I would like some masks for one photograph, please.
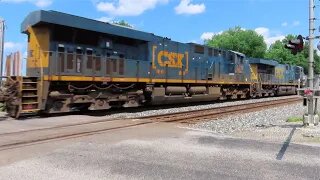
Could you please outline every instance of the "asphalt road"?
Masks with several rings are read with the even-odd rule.
[[[132,128],[124,129],[82,138],[29,146],[19,149],[0,151],[0,179],[95,179],[207,179],[311,179],[320,180],[320,146],[311,146],[296,144],[286,144],[285,139],[283,143],[278,143],[241,139],[221,136],[210,133],[183,129],[171,124],[155,124]]]

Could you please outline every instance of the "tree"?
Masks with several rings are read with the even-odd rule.
[[[264,40],[263,36],[260,35],[253,30],[245,30],[240,27],[235,27],[223,32],[224,33],[218,34],[213,36],[212,39],[205,41],[205,44],[212,47],[231,50],[243,53],[244,54],[249,57],[259,58],[263,58],[267,49],[267,46]]]
[[[114,24],[126,27],[132,28],[134,27],[127,22],[123,20],[119,21],[113,21],[113,25]]]
[[[303,67],[305,72],[307,72],[308,68],[309,47],[309,43],[307,41],[304,45],[304,48],[302,52],[301,52],[296,55],[291,54],[291,51],[285,48],[285,44],[287,44],[289,40],[296,38],[296,36],[292,35],[288,35],[281,41],[279,40],[272,44],[265,54],[265,58],[275,60],[282,64],[288,64],[295,65]],[[317,74],[320,73],[320,58],[315,49],[314,53],[315,67],[315,71]]]

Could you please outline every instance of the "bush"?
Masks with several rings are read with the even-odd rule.
[[[0,103],[0,112],[6,111],[5,110],[6,108],[4,103]]]

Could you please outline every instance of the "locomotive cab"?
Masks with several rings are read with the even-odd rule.
[[[238,81],[247,81],[246,77],[246,73],[248,68],[247,64],[248,62],[244,59],[246,58],[244,54],[237,52],[233,51],[229,51],[230,67],[229,75],[233,75],[235,80]]]

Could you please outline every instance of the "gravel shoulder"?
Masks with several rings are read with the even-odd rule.
[[[296,104],[288,105],[285,106],[272,108],[260,111],[241,114],[229,116],[219,119],[206,122],[199,123],[194,125],[190,125],[188,128],[213,132],[222,135],[228,135],[234,137],[240,138],[251,139],[262,141],[268,141],[287,144],[293,143],[306,144],[320,147],[320,126],[312,127],[303,127],[302,122],[294,122],[292,123],[286,122],[288,118],[293,117],[301,117],[307,109],[301,103]]]

